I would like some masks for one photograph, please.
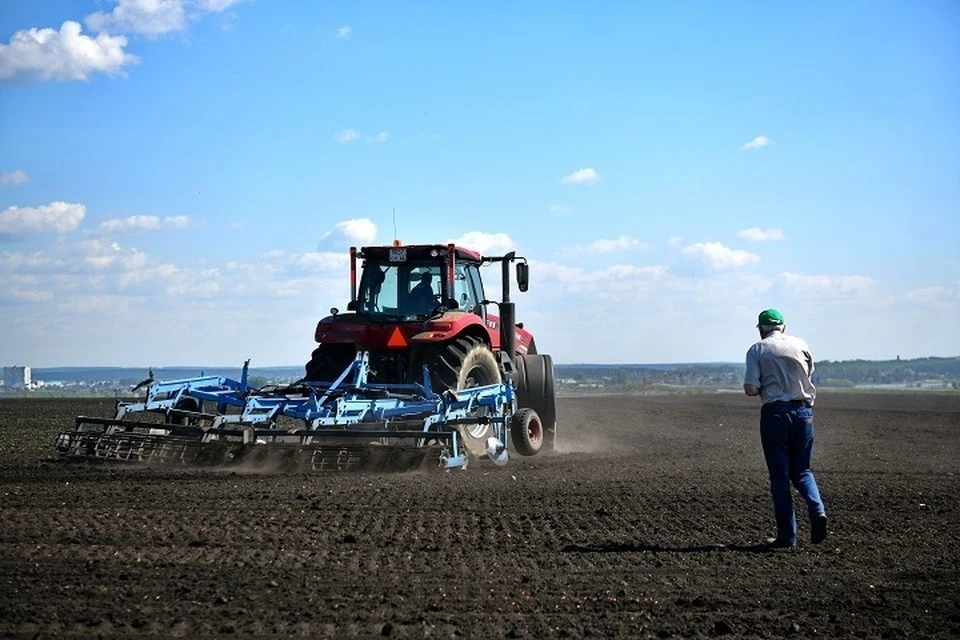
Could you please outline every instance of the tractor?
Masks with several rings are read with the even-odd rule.
[[[403,383],[420,381],[426,369],[435,390],[458,390],[510,380],[516,392],[518,409],[533,409],[539,419],[529,442],[514,442],[520,452],[554,449],[557,434],[553,363],[550,355],[539,354],[534,336],[515,320],[515,304],[510,300],[511,266],[515,265],[517,287],[522,293],[529,288],[529,264],[513,252],[500,256],[489,256],[455,245],[403,245],[396,240],[391,246],[350,247],[350,299],[343,314],[336,307],[316,325],[315,340],[318,344],[305,366],[305,380],[318,381],[335,379],[361,350],[370,354],[370,380],[383,383]],[[494,263],[501,264],[502,300],[487,300],[480,269]],[[488,431],[480,425],[467,431],[470,438],[482,442]]]

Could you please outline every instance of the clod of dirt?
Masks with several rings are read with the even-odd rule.
[[[714,626],[714,633],[718,635],[727,635],[733,633],[733,629],[730,624],[723,620],[718,620]]]

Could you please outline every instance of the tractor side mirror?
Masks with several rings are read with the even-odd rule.
[[[516,274],[518,287],[521,292],[525,292],[528,290],[529,280],[529,265],[525,262],[518,262],[516,265]]]

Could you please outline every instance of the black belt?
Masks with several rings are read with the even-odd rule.
[[[804,400],[792,400],[788,401],[774,401],[763,405],[764,408],[769,407],[773,408],[775,407],[779,408],[794,407],[805,406],[809,407],[812,406],[808,401]]]

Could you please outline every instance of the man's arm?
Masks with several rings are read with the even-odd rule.
[[[745,362],[745,371],[743,388],[746,395],[751,396],[756,396],[760,395],[761,383],[760,385],[759,349],[759,345],[754,345],[747,351]]]

